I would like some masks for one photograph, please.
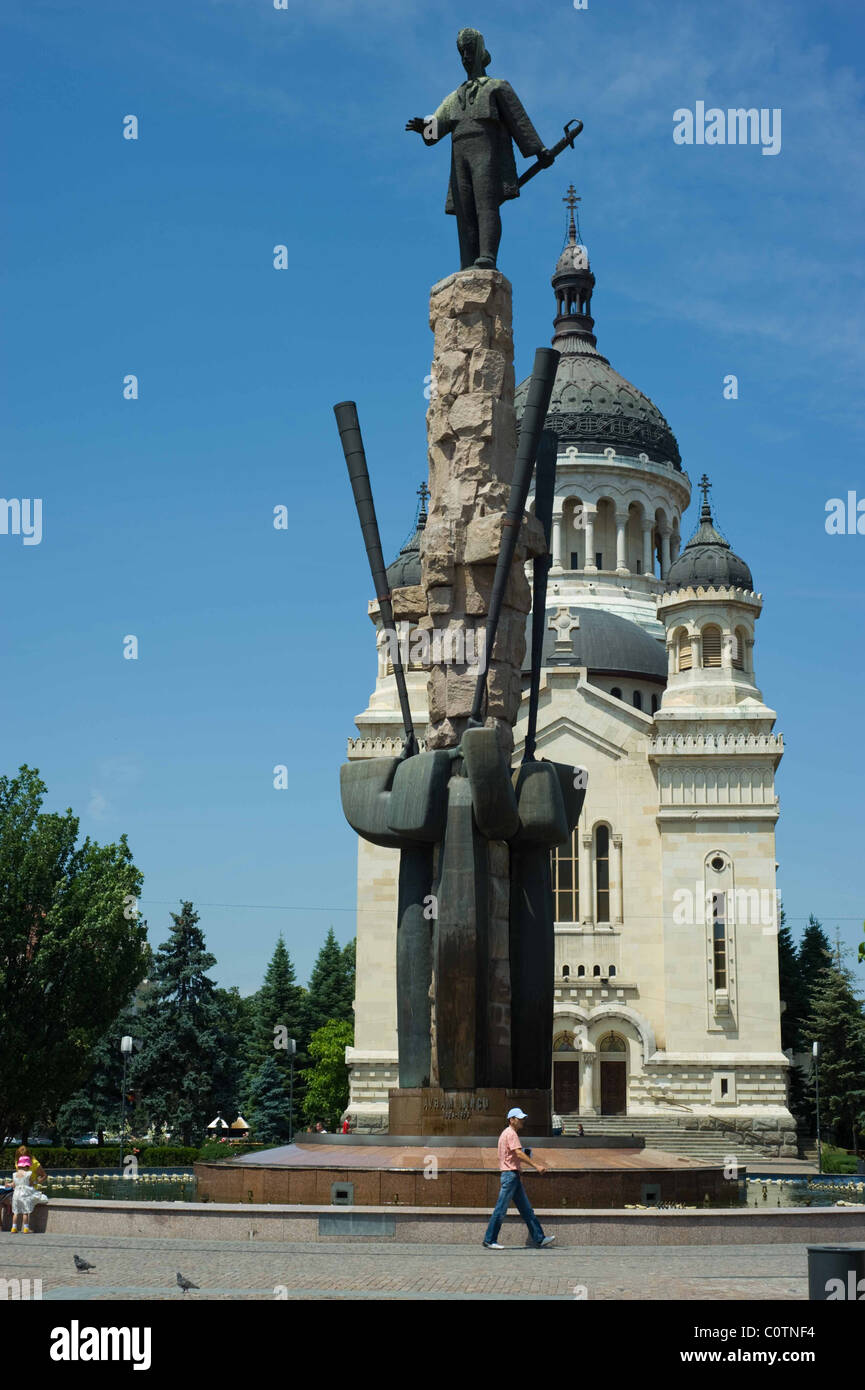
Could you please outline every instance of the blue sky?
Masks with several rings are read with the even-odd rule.
[[[647,3],[437,4],[325,0],[276,12],[270,0],[150,0],[144,5],[7,0],[3,28],[4,320],[1,495],[44,499],[42,544],[0,534],[0,769],[37,765],[49,787],[48,806],[79,811],[83,830],[103,842],[126,831],[146,879],[143,905],[155,943],[165,938],[169,909],[186,896],[199,906],[221,983],[255,989],[281,929],[303,980],[330,923],[342,942],[354,935],[355,842],[338,808],[337,770],[375,675],[368,579],[331,409],[337,399],[358,400],[388,557],[406,538],[425,465],[424,376],[429,369],[428,288],[457,265],[454,219],[443,217],[448,155],[403,132],[406,118],[430,111],[461,79],[454,35],[467,22],[484,31],[494,74],[509,78],[548,144],[572,115],[586,122],[575,151],[505,208],[501,267],[513,282],[517,379],[551,335],[551,273],[564,236],[563,191],[573,178],[597,284],[593,304],[601,351],[660,406],[676,434],[690,478],[711,474],[717,518],[766,598],[755,651],[758,680],[786,738],[778,837],[779,883],[795,931],[812,911],[851,945],[860,937],[864,537],[825,534],[826,499],[865,489],[862,461],[863,90],[851,64],[865,27],[853,3]],[[782,109],[782,151],[673,144],[673,110],[705,104]],[[290,790],[273,790],[272,768],[290,764]],[[739,400],[722,399],[724,374],[738,375]],[[275,505],[289,506],[290,530],[272,529]],[[122,399],[125,374],[139,376],[139,400]],[[139,637],[139,660],[122,659],[124,635]],[[121,138],[125,115],[138,115],[139,140]],[[275,244],[288,246],[290,269],[273,270]]]

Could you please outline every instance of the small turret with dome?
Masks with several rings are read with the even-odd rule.
[[[715,527],[707,494],[711,486],[704,472],[699,483],[703,498],[698,527],[680,555],[672,564],[667,575],[668,583],[673,587],[699,585],[716,587],[731,586],[753,591],[752,575],[747,563],[733,552],[729,543]]]
[[[762,608],[762,597],[754,592],[751,570],[715,527],[708,498],[711,483],[704,473],[699,484],[704,497],[697,530],[668,573],[668,592],[658,599],[658,615],[665,625],[668,654],[668,680],[662,711],[760,703],[762,698],[756,685],[753,662],[754,628]]]
[[[421,537],[427,522],[427,500],[430,494],[427,484],[424,480],[416,492],[420,500],[414,530],[412,534],[402,547],[397,557],[387,568],[386,573],[391,590],[398,588],[421,584],[421,566],[420,547]]]

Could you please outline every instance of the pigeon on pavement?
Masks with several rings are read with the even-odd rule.
[[[184,1293],[188,1290],[193,1289],[197,1289],[201,1286],[197,1285],[177,1272],[176,1279],[178,1285]]]
[[[86,1272],[95,1269],[94,1265],[79,1257],[79,1256],[76,1252],[73,1257],[76,1270],[80,1273]]]

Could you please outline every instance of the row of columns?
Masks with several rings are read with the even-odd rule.
[[[688,634],[691,648],[691,669],[719,669],[730,674],[737,668],[744,673],[753,673],[753,655],[754,637],[746,631],[741,656],[742,666],[734,668],[733,660],[735,637],[735,630],[722,627],[721,656],[721,667],[703,668],[702,635],[701,630]],[[678,674],[678,650],[679,642],[677,640],[669,642],[668,655],[668,675]]]
[[[653,533],[657,528],[660,538],[660,578],[665,580],[671,564],[678,554],[680,537],[674,536],[669,526],[656,527],[656,522],[646,519],[642,523],[642,572],[650,576],[654,574],[654,556]],[[552,565],[554,569],[571,570],[570,557],[565,550],[566,541],[563,512],[553,514],[551,539]],[[598,572],[594,562],[595,550],[595,520],[598,508],[592,506],[583,506],[582,511],[586,562],[583,568],[585,572]],[[628,574],[627,557],[627,526],[630,518],[628,512],[615,512],[616,534],[616,570]]]

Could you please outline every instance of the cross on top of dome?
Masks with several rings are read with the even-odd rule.
[[[710,509],[708,495],[712,485],[705,471],[701,477],[698,485],[703,495],[703,500],[701,512],[701,520],[711,520],[711,511]]]
[[[569,217],[568,240],[572,245],[581,239],[579,229],[579,213],[576,205],[581,201],[581,197],[576,194],[575,186],[571,183],[568,188],[566,195],[562,201],[569,207]]]

